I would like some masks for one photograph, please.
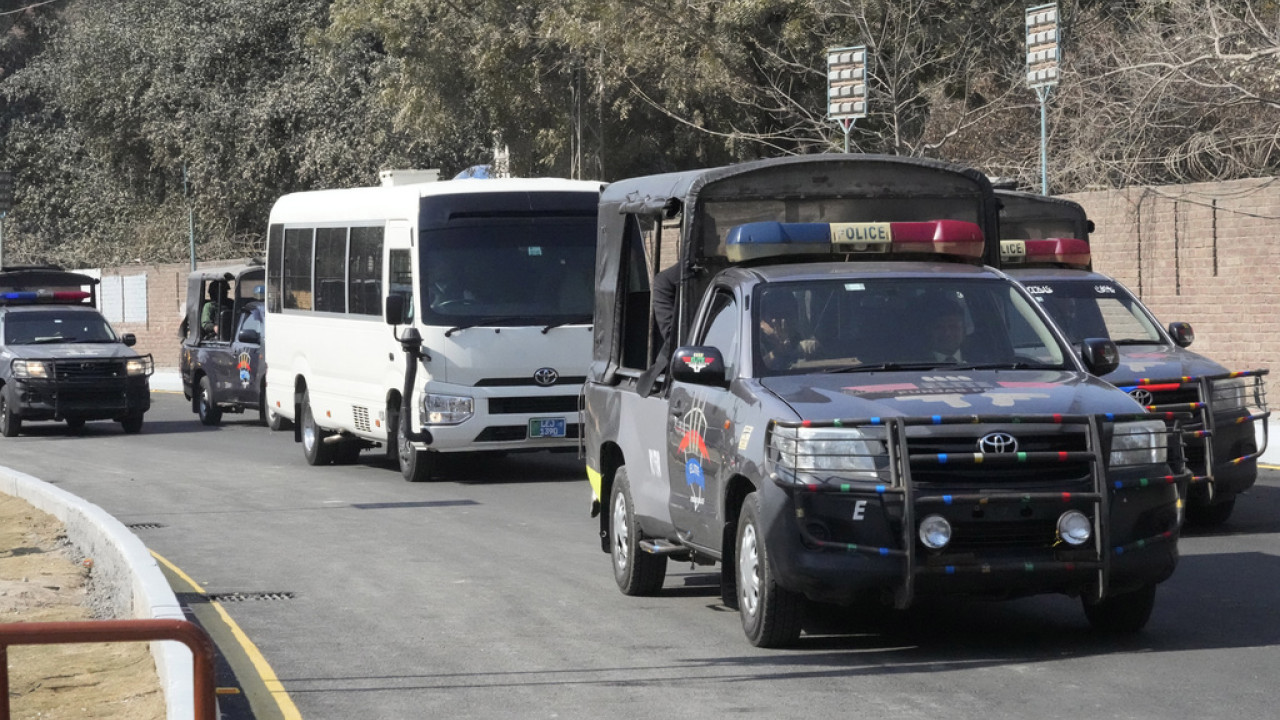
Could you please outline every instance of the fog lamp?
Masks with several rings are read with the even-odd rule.
[[[1089,541],[1092,536],[1092,523],[1084,513],[1076,510],[1069,510],[1061,515],[1058,520],[1057,527],[1059,537],[1070,545],[1079,546]]]
[[[919,526],[919,536],[923,544],[930,549],[941,549],[949,543],[952,533],[952,528],[948,520],[937,514],[924,517]]]

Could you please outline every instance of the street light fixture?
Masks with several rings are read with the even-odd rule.
[[[1025,12],[1026,42],[1026,64],[1028,85],[1035,90],[1040,103],[1041,119],[1041,169],[1042,195],[1048,195],[1047,174],[1047,126],[1046,107],[1050,90],[1058,84],[1060,55],[1058,18],[1059,14],[1057,3],[1050,3],[1027,8]]]
[[[844,133],[844,152],[849,153],[849,134],[855,120],[867,116],[867,56],[866,45],[829,49],[827,57],[828,63],[828,117],[840,124]]]

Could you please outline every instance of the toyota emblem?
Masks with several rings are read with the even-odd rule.
[[[553,385],[557,382],[559,375],[555,369],[548,367],[544,367],[535,371],[533,378],[537,384],[544,387]]]
[[[1016,453],[1018,450],[1018,443],[1015,437],[1010,434],[1003,432],[995,432],[982,436],[978,441],[978,447],[984,453],[998,454],[999,453]]]
[[[1154,402],[1154,394],[1150,391],[1142,388],[1138,388],[1129,392],[1130,396],[1145,408],[1151,406]]]

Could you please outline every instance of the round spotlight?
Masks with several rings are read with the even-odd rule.
[[[1069,510],[1060,516],[1057,526],[1059,537],[1070,545],[1079,546],[1091,540],[1093,530],[1091,522],[1087,516],[1078,510]]]
[[[924,518],[919,525],[919,536],[923,544],[930,549],[940,549],[946,546],[951,539],[952,528],[948,520],[939,515],[931,515]]]

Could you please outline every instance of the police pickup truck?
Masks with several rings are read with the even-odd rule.
[[[1074,344],[1088,337],[1109,337],[1119,346],[1119,367],[1101,377],[1124,390],[1150,411],[1189,411],[1196,418],[1183,426],[1188,464],[1192,472],[1187,509],[1188,522],[1212,526],[1228,521],[1238,495],[1255,485],[1258,460],[1267,443],[1266,369],[1233,372],[1217,362],[1187,349],[1195,338],[1190,324],[1174,321],[1165,328],[1137,297],[1112,277],[1092,271],[1088,238],[1093,225],[1078,202],[1013,191],[997,190],[1001,207],[1001,264],[1005,271],[1025,286]]]
[[[601,195],[593,359],[585,390],[585,455],[602,544],[624,595],[659,594],[669,559],[720,565],[722,601],[739,610],[746,637],[755,646],[783,646],[799,639],[808,600],[830,603],[885,602],[903,609],[924,596],[965,595],[1002,599],[1049,592],[1078,596],[1092,625],[1117,632],[1143,628],[1153,607],[1156,586],[1174,572],[1182,517],[1178,486],[1187,481],[1173,415],[1151,415],[1123,392],[1095,377],[1114,370],[1117,348],[1107,339],[1085,339],[1078,354],[1021,286],[982,261],[998,251],[996,198],[982,173],[935,162],[883,156],[826,155],[785,158],[614,182]],[[654,324],[649,279],[669,241],[663,230],[675,235],[675,320],[668,328]]]
[[[265,406],[266,365],[263,352],[265,267],[260,261],[245,264],[196,270],[189,274],[184,319],[180,327],[181,343],[179,366],[185,397],[192,402],[192,409],[204,425],[217,426],[225,413],[257,412],[262,423],[279,431],[289,423]]]
[[[107,419],[120,422],[125,433],[139,433],[150,403],[149,378],[155,369],[151,355],[140,355],[131,348],[137,342],[133,334],[117,335],[107,320],[97,311],[95,300],[98,279],[51,266],[0,269],[0,436],[16,437],[26,421],[65,421],[70,431],[80,432],[87,421]]]

